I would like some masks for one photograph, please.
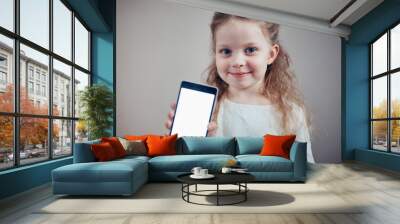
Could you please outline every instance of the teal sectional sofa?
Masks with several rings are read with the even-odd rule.
[[[185,137],[177,139],[177,155],[152,157],[142,156],[129,156],[116,160],[104,162],[96,162],[89,145],[99,142],[95,141],[75,144],[74,163],[52,170],[52,185],[54,194],[83,195],[132,195],[143,185],[149,181],[155,182],[168,181],[176,181],[176,177],[181,174],[190,172],[193,167],[199,166],[208,169],[212,172],[218,172],[231,159],[236,159],[241,168],[247,168],[249,172],[255,176],[256,181],[263,182],[305,182],[307,165],[306,150],[306,143],[295,142],[291,148],[290,159],[273,156],[258,156],[263,145],[263,137],[239,137],[235,138],[215,137]]]

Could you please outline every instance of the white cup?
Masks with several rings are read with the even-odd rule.
[[[222,167],[222,168],[221,172],[224,173],[229,173],[233,170],[231,168],[227,167]]]
[[[202,169],[202,167],[194,167],[195,168],[192,168],[191,172],[195,175],[197,175],[198,176],[202,174],[200,173]]]
[[[208,174],[208,169],[201,169],[200,172],[200,176],[207,176]]]

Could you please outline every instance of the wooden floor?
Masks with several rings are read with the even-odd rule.
[[[0,223],[27,223],[31,224],[70,223],[82,223],[87,224],[92,223],[119,224],[154,224],[158,223],[167,224],[191,223],[196,224],[215,224],[226,223],[233,224],[244,223],[248,224],[257,223],[302,223],[306,224],[319,223],[359,223],[400,224],[400,174],[391,172],[357,163],[311,165],[307,182],[319,184],[347,201],[361,201],[367,204],[361,213],[353,214],[149,214],[39,214],[33,213],[37,208],[54,200],[49,184],[7,199],[0,202]]]

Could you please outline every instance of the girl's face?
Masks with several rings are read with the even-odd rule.
[[[258,92],[262,88],[267,65],[272,63],[278,54],[279,49],[278,45],[271,46],[269,39],[263,33],[259,24],[255,22],[232,19],[216,28],[215,41],[216,50],[215,54],[217,71],[221,79],[229,85],[229,90],[253,90]]]

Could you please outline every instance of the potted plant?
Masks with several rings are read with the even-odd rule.
[[[86,87],[81,93],[80,91],[79,105],[82,109],[82,113],[81,117],[83,121],[79,124],[84,124],[87,128],[88,136],[89,140],[91,140],[107,136],[110,136],[110,134],[107,130],[111,127],[112,123],[113,105],[113,94],[107,86],[100,84],[96,84]]]

